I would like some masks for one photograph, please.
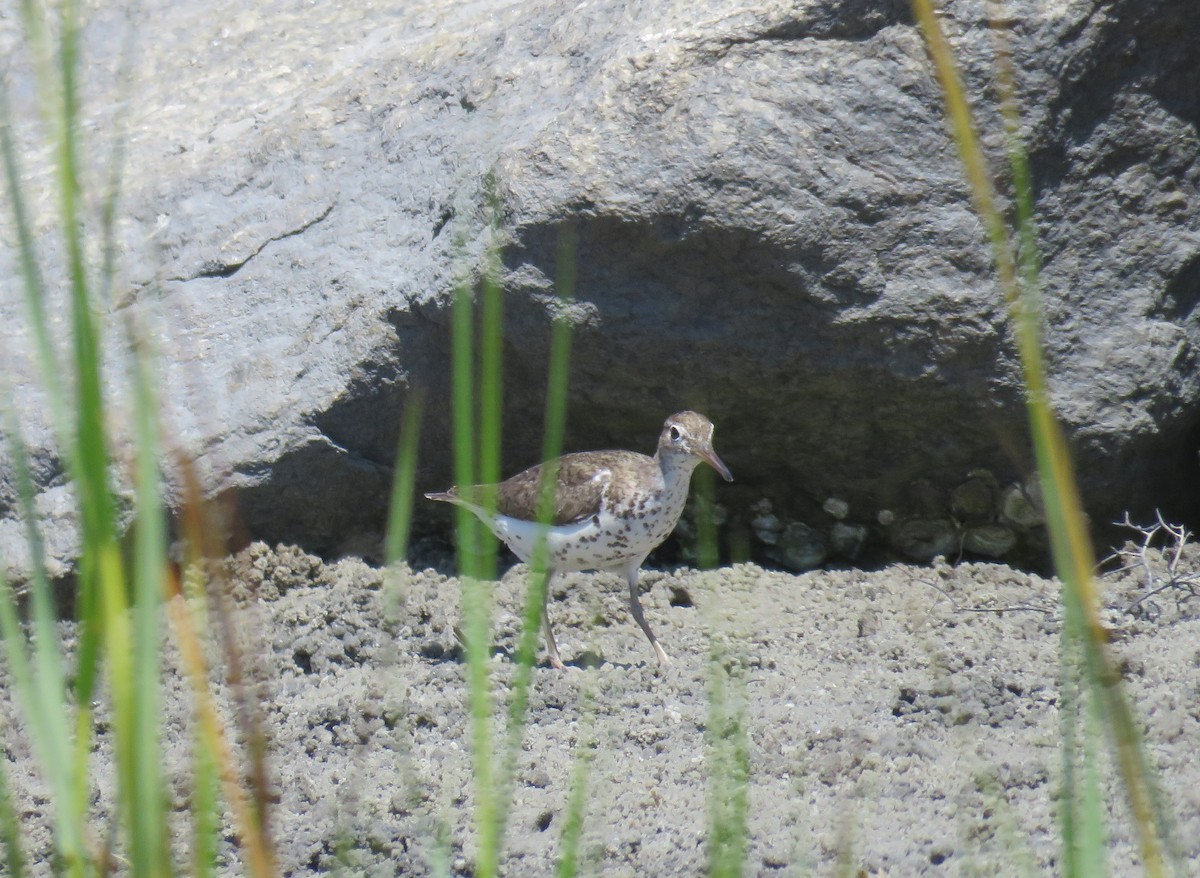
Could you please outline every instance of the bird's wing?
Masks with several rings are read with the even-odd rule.
[[[605,492],[612,480],[611,462],[605,453],[568,454],[555,462],[557,470],[554,488],[554,510],[551,525],[565,525],[580,522],[601,512]],[[501,513],[514,518],[531,521],[536,519],[541,480],[547,464],[540,464],[513,477],[497,486],[497,508]]]

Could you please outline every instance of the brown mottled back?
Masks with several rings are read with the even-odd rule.
[[[551,525],[565,525],[580,522],[600,511],[607,492],[618,483],[625,485],[636,472],[640,478],[652,478],[659,470],[652,458],[635,452],[623,451],[605,451],[568,454],[558,459],[558,471],[554,491],[554,512]],[[544,464],[538,464],[496,486],[497,511],[507,516],[528,521],[536,520],[538,498]]]

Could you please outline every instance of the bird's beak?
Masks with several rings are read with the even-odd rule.
[[[711,448],[699,452],[699,456],[708,463],[728,482],[733,482],[733,477],[728,468]]]

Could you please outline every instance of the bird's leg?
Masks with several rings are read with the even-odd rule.
[[[552,667],[558,670],[565,670],[565,666],[560,658],[550,622],[548,606],[552,585],[557,572],[552,570],[547,575],[543,597],[543,626],[550,663]]]
[[[645,618],[640,602],[638,590],[638,573],[642,559],[637,559],[636,563],[632,563],[625,568],[625,575],[629,586],[630,596],[630,608],[636,622],[648,638],[660,665],[669,664],[670,660],[651,630]]]

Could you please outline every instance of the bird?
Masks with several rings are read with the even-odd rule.
[[[498,484],[460,487],[424,494],[427,499],[455,504],[470,511],[521,560],[529,565],[545,529],[545,558],[549,576],[544,594],[547,601],[554,578],[565,572],[590,570],[619,572],[628,583],[631,614],[649,641],[660,666],[670,661],[647,622],[638,595],[638,572],[647,555],[668,537],[680,519],[688,495],[691,476],[698,464],[705,461],[728,482],[734,477],[713,449],[713,424],[703,415],[687,410],[666,418],[654,457],[631,451],[617,450],[569,453],[551,462],[536,465]],[[553,467],[553,505],[548,528],[536,521],[543,475],[547,467]],[[564,670],[551,625],[547,605],[543,606],[542,618],[549,663],[555,669]],[[485,505],[484,498],[495,500]]]

